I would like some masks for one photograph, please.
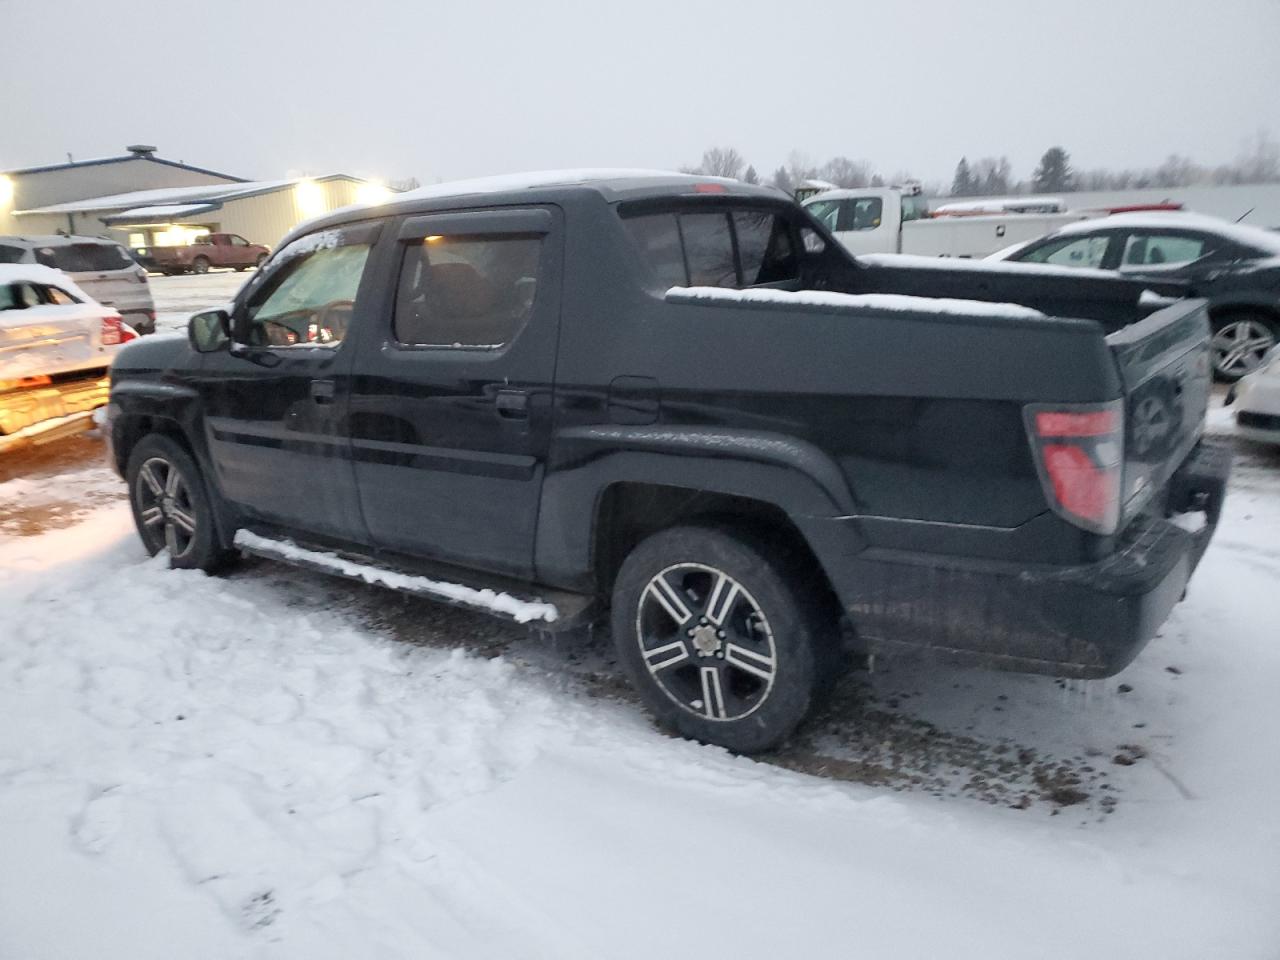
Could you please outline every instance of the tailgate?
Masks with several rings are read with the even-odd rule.
[[[1210,331],[1205,300],[1182,300],[1106,337],[1120,370],[1125,396],[1126,420],[1121,525],[1142,510],[1157,492],[1161,491],[1200,439],[1211,387]]]

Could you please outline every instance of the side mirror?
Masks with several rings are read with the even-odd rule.
[[[188,336],[193,349],[200,353],[216,352],[226,347],[230,341],[230,316],[226,310],[218,309],[195,314],[191,317],[188,324]]]

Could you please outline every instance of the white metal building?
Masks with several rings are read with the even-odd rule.
[[[376,202],[389,194],[386,188],[375,182],[341,174],[270,181],[251,181],[155,157],[153,147],[137,146],[126,156],[7,171],[0,175],[0,235],[47,235],[57,233],[110,237],[132,248],[186,244],[199,235],[212,232],[237,233],[252,242],[274,246],[298,222],[356,202]]]

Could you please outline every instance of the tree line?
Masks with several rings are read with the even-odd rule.
[[[971,161],[965,156],[958,161],[950,187],[939,182],[922,184],[923,192],[931,196],[988,196],[1097,190],[1115,190],[1280,182],[1280,144],[1264,132],[1258,132],[1232,162],[1213,166],[1203,165],[1176,153],[1152,168],[1111,170],[1103,169],[1076,170],[1068,151],[1058,144],[1047,149],[1027,180],[1016,179],[1008,156],[984,156]],[[818,165],[800,151],[793,151],[766,181],[790,194],[805,180],[821,180],[842,188],[874,187],[913,181],[910,171],[898,171],[886,177],[868,160],[838,156]],[[684,172],[738,179],[751,184],[765,182],[754,166],[733,147],[713,147],[704,152],[699,165],[683,167]]]

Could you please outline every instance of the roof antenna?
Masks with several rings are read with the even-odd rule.
[[[74,162],[73,157],[71,152],[67,152],[66,154],[68,162],[68,163],[72,163]]]
[[[1239,223],[1249,216],[1257,207],[1253,207],[1248,210],[1237,219],[1234,223]]]

